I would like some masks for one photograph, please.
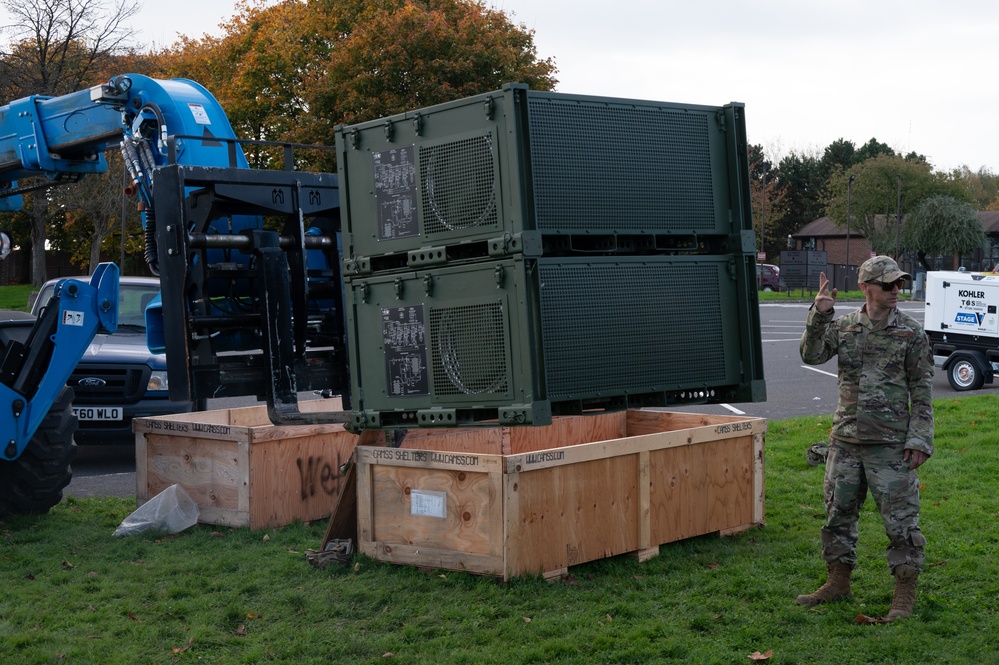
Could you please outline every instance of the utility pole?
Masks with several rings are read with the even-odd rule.
[[[767,164],[765,160],[763,162],[762,186],[761,225],[760,251],[763,256],[766,257],[765,246],[765,220],[766,198],[766,188]],[[762,291],[763,277],[763,270],[761,266],[759,273],[759,283],[758,288]]]
[[[895,259],[898,260],[900,251],[900,212],[901,190],[901,174],[896,173],[895,175],[897,182],[897,200],[896,223],[896,236]]]
[[[852,185],[855,179],[855,174],[850,174],[848,182],[848,204],[846,250],[846,263],[848,267],[850,264],[850,244],[851,222],[851,205]]]

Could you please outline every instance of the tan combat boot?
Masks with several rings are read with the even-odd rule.
[[[904,564],[897,567],[894,572],[895,581],[893,601],[887,619],[892,620],[906,618],[912,616],[916,593],[916,584],[919,572],[911,565]]]
[[[847,597],[851,595],[851,580],[852,568],[845,564],[837,562],[827,564],[828,574],[826,582],[811,594],[799,595],[796,599],[797,604],[809,607]]]

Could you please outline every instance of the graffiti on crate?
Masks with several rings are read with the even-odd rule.
[[[335,496],[340,492],[341,478],[339,470],[342,463],[341,456],[337,453],[336,461],[330,461],[322,457],[310,456],[306,459],[300,458],[296,460],[300,475],[300,487],[301,499],[304,501],[316,496],[318,490],[329,496]]]

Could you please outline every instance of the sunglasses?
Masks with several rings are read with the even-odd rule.
[[[866,282],[870,285],[875,285],[879,286],[885,292],[890,292],[896,287],[900,289],[904,288],[905,282],[905,278],[898,278],[900,279],[890,282]]]

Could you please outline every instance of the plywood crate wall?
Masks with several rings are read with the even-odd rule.
[[[401,448],[357,447],[358,535],[360,551],[379,560],[425,567],[468,571],[507,579],[524,574],[560,575],[573,565],[630,552],[642,560],[658,553],[661,544],[706,534],[736,532],[764,522],[764,419],[632,410],[626,412],[560,418],[550,427],[482,429],[408,435]],[[503,452],[503,441],[511,444],[526,436],[525,450]],[[442,444],[435,448],[419,449],[420,442]],[[558,445],[568,431],[570,445]]]
[[[265,406],[257,406],[136,419],[133,426],[136,433],[137,503],[141,505],[172,484],[179,484],[198,503],[201,523],[262,529],[286,525],[295,520],[310,521],[327,518],[344,485],[340,466],[349,460],[358,442],[358,436],[347,431],[339,424],[276,426],[270,423]],[[340,401],[333,399],[301,402],[302,411],[339,410]]]

